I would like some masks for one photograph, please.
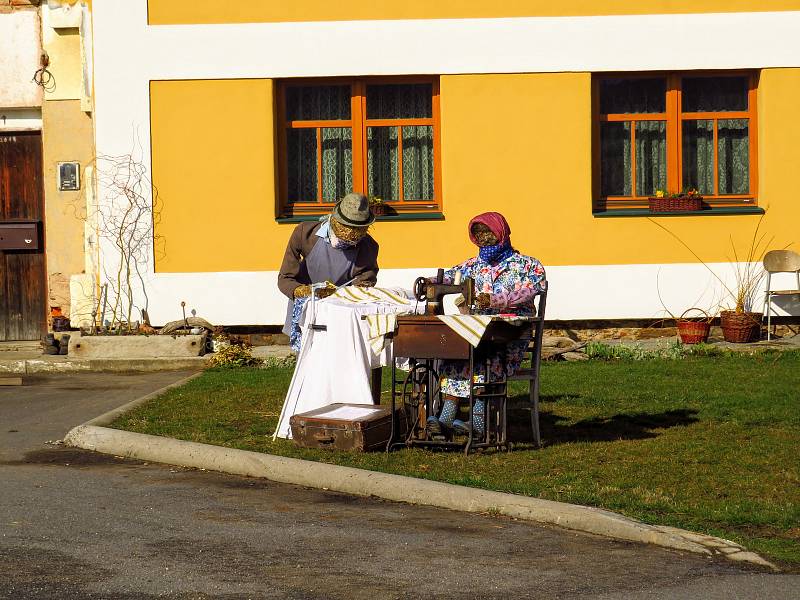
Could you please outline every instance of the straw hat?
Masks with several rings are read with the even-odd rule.
[[[332,212],[332,218],[342,224],[352,227],[364,227],[373,223],[376,217],[372,212],[370,208],[368,199],[363,194],[357,193],[350,193],[337,203]]]

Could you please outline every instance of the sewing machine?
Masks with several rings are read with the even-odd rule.
[[[444,284],[444,270],[439,268],[435,281],[431,282],[426,277],[420,277],[415,280],[413,289],[415,298],[421,302],[426,301],[426,315],[440,315],[444,314],[442,299],[446,295],[460,293],[463,297],[464,303],[470,313],[474,305],[475,296],[473,279],[469,277],[461,279],[461,273],[456,271],[454,284]]]

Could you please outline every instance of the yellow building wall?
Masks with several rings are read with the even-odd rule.
[[[43,146],[46,240],[46,253],[50,306],[61,306],[66,315],[70,311],[70,276],[84,273],[84,225],[86,216],[85,201],[86,186],[91,184],[85,179],[85,168],[94,160],[94,147],[93,128],[91,116],[82,111],[79,100],[45,101],[42,108],[43,124]],[[78,161],[81,166],[81,191],[59,191],[57,184],[57,163],[62,161]]]
[[[495,209],[507,215],[516,247],[550,265],[589,265],[697,262],[692,253],[647,217],[596,218],[592,214],[592,158],[591,75],[587,73],[471,75],[441,76],[442,177],[445,221],[378,221],[371,232],[381,245],[380,268],[447,267],[475,254],[466,234],[466,223],[477,213]],[[151,89],[154,181],[163,202],[157,229],[157,272],[277,271],[293,225],[275,223],[273,84],[266,80],[153,82]],[[763,71],[759,89],[759,205],[768,209],[760,229],[774,239],[773,248],[797,241],[800,213],[791,172],[800,159],[800,125],[794,117],[800,93],[800,68]],[[657,219],[706,262],[732,261],[731,236],[740,254],[746,250],[759,218],[753,215],[662,217]],[[197,223],[209,230],[200,234]]]
[[[796,0],[643,0],[635,2],[631,0],[563,0],[556,2],[549,0],[506,0],[494,3],[483,0],[363,0],[309,0],[280,2],[273,0],[242,2],[221,2],[217,0],[148,0],[148,16],[150,24],[190,24],[359,20],[394,19],[485,18],[537,16],[581,16],[637,14],[675,14],[799,10],[800,3]]]
[[[78,27],[54,28],[47,18],[43,17],[42,42],[50,61],[48,68],[52,78],[45,87],[42,116],[46,249],[46,256],[49,302],[50,306],[60,306],[65,314],[69,315],[73,298],[70,286],[70,279],[85,272],[84,234],[86,217],[86,194],[91,182],[87,181],[85,170],[95,159],[93,122],[91,114],[83,110],[81,100],[83,95],[82,42]],[[76,161],[81,165],[81,191],[59,191],[57,183],[57,164],[66,161]],[[87,285],[80,293],[92,295],[91,285]],[[49,9],[57,8],[57,4],[51,4]],[[72,1],[65,4],[76,4]]]
[[[45,28],[43,35],[44,48],[48,53],[51,62],[48,69],[52,74],[52,83],[45,88],[45,100],[60,100],[79,99],[82,94],[82,84],[81,37],[77,29],[59,29]]]
[[[273,116],[273,85],[271,80],[209,80],[151,82],[151,116],[153,159],[153,182],[157,191],[155,241],[156,272],[233,271],[273,270],[284,248],[288,228],[275,223],[275,182]]]

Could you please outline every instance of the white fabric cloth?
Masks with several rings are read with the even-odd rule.
[[[391,364],[391,345],[375,354],[369,343],[369,326],[366,320],[361,320],[362,315],[402,312],[407,312],[415,308],[402,291],[402,302],[392,302],[385,300],[379,302],[363,300],[357,303],[350,299],[345,300],[334,295],[323,300],[318,300],[312,305],[308,302],[300,321],[303,341],[298,356],[295,372],[286,397],[276,433],[278,437],[290,439],[291,433],[289,420],[292,415],[302,413],[334,403],[343,403],[372,405],[370,382],[370,369]],[[313,330],[312,324],[327,326],[327,331]]]

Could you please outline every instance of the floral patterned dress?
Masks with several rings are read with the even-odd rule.
[[[488,308],[476,311],[477,314],[489,314],[512,313],[522,316],[531,316],[535,315],[534,298],[541,290],[546,276],[544,268],[537,259],[516,252],[494,265],[475,257],[445,272],[445,282],[451,283],[457,271],[464,277],[471,277],[475,282],[475,293],[490,293],[490,304]],[[469,397],[469,361],[443,361],[440,366],[440,382],[442,394],[465,398]],[[489,357],[490,381],[513,375],[518,369],[523,359],[528,341],[509,343],[504,350]],[[485,363],[475,364],[475,383],[485,383]]]

